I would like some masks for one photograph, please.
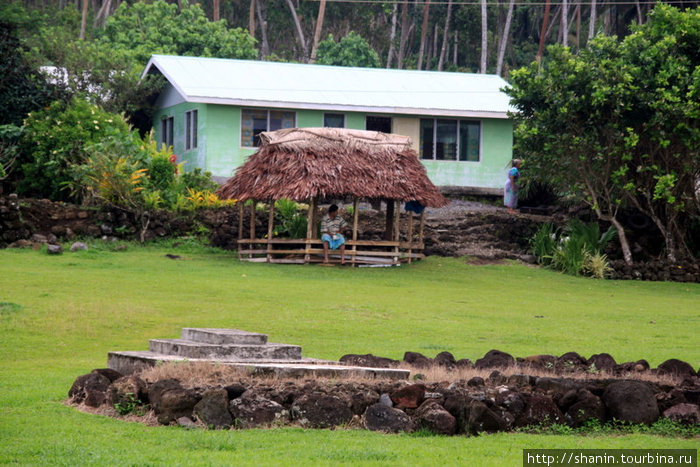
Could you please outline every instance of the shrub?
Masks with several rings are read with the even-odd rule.
[[[20,141],[22,156],[20,167],[22,179],[18,186],[18,191],[24,195],[47,197],[54,200],[71,201],[80,201],[83,190],[75,189],[73,167],[84,164],[90,156],[87,148],[105,140],[111,140],[126,144],[132,143],[137,136],[131,132],[127,123],[122,116],[106,112],[82,99],[75,98],[67,104],[57,101],[44,110],[29,114],[25,122],[25,131]]]
[[[185,172],[181,170],[178,171],[180,174],[177,181],[179,191],[185,192],[187,188],[200,191],[209,191],[214,192],[218,185],[212,181],[210,172],[206,171],[203,172],[201,168],[195,168],[191,171]]]
[[[540,226],[530,241],[531,251],[536,258],[538,263],[545,265],[551,264],[556,248],[556,241],[557,233],[555,227],[550,223],[545,223]]]
[[[584,259],[583,270],[584,274],[588,275],[595,278],[602,279],[608,277],[613,270],[610,266],[606,255],[598,252],[594,254],[586,253]]]
[[[571,275],[585,274],[598,278],[605,278],[611,271],[607,257],[603,252],[608,244],[616,235],[616,231],[611,227],[601,235],[598,224],[594,222],[588,225],[577,219],[573,219],[568,222],[563,234],[559,235],[552,224],[543,224],[530,240],[531,249],[539,264],[546,265]]]
[[[151,159],[148,171],[148,175],[150,182],[151,188],[155,190],[165,191],[170,189],[175,182],[176,166],[172,163],[168,157],[158,154]]]
[[[299,205],[294,201],[286,199],[280,199],[275,202],[275,209],[278,221],[281,224],[276,228],[276,233],[285,235],[291,238],[305,238],[307,229],[307,218],[299,212]]]

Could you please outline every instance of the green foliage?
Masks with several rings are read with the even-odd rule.
[[[586,252],[584,238],[574,235],[561,236],[552,260],[552,267],[565,273],[575,276],[581,274],[583,267]]]
[[[0,16],[0,56],[4,58],[0,62],[0,102],[2,102],[2,111],[0,115],[0,125],[11,124],[20,125],[28,113],[41,108],[60,96],[60,90],[57,86],[47,83],[43,76],[26,61],[17,33],[17,22],[21,20],[9,14],[5,16]],[[7,13],[4,9],[0,12]]]
[[[199,4],[183,4],[180,9],[177,4],[170,4],[163,0],[158,0],[152,3],[139,2],[132,4],[125,2],[110,16],[98,39],[99,45],[109,50],[113,48],[130,52],[135,62],[143,66],[152,54],[166,54],[225,58],[254,59],[258,55],[254,47],[255,40],[242,28],[227,29],[225,21],[212,22],[208,20]]]
[[[275,230],[276,234],[281,234],[293,238],[305,238],[307,230],[307,217],[299,212],[299,205],[294,201],[286,199],[280,199],[275,202],[275,210],[277,219],[280,224]]]
[[[8,177],[14,165],[18,155],[18,142],[23,132],[23,128],[12,124],[6,124],[4,125],[0,125],[0,181],[1,181]]]
[[[135,414],[136,415],[143,416],[145,413],[145,408],[140,400],[132,393],[127,393],[124,401],[115,403],[114,406],[115,410],[121,415]]]
[[[108,112],[79,98],[74,98],[67,104],[57,100],[46,109],[31,113],[25,121],[25,131],[21,139],[22,159],[19,160],[22,178],[18,186],[18,191],[25,195],[47,197],[54,200],[79,200],[81,194],[77,189],[71,192],[68,188],[74,180],[71,172],[73,166],[84,164],[88,157],[88,148],[104,140],[110,140],[132,144],[134,136],[123,117]]]
[[[601,234],[598,222],[585,223],[579,219],[571,219],[568,222],[565,230],[569,236],[579,238],[583,245],[584,251],[592,255],[600,253],[604,251],[609,243],[617,234],[616,230],[611,226],[605,233]]]
[[[633,434],[644,434],[672,438],[692,438],[700,435],[700,426],[696,425],[687,425],[662,417],[651,425],[626,423],[614,420],[610,422],[602,423],[597,419],[589,419],[582,426],[575,428],[559,424],[524,427],[518,431],[529,433],[534,433],[546,435],[565,435],[569,434],[593,436],[617,436]]]
[[[601,236],[599,226],[595,221],[587,224],[578,219],[571,219],[567,224],[561,236],[551,223],[542,224],[530,240],[530,247],[539,264],[548,266],[574,276],[582,274],[597,278],[604,278],[611,272],[606,255],[602,253],[616,234],[616,229],[611,227]]]
[[[128,208],[134,210],[139,210],[144,203],[142,193],[146,180],[146,168],[141,168],[139,163],[132,158],[114,157],[108,153],[95,150],[86,164],[85,178],[82,180],[93,197],[111,205]]]
[[[180,186],[186,190],[187,188],[197,191],[207,191],[212,192],[216,190],[217,184],[211,180],[211,172],[205,171],[203,172],[201,168],[194,168],[193,170],[182,173],[179,173],[177,181]]]
[[[167,155],[163,154],[159,154],[151,158],[148,170],[148,176],[150,181],[151,187],[156,190],[165,191],[169,190],[175,182],[176,170],[176,166],[172,163]]]
[[[553,224],[549,223],[543,223],[530,240],[530,247],[533,254],[536,258],[538,263],[544,265],[551,264],[555,252],[557,239],[557,233]]]
[[[332,35],[319,43],[317,53],[317,63],[324,65],[332,65],[354,67],[361,67],[378,68],[382,65],[377,53],[363,37],[351,30],[347,35],[337,42],[334,39]]]
[[[511,87],[506,90],[517,109],[516,151],[528,161],[528,171],[538,179],[551,181],[561,193],[570,192],[593,207],[601,219],[612,221],[623,203],[631,204],[655,221],[666,240],[667,255],[671,260],[689,253],[685,245],[690,219],[699,215],[695,195],[697,175],[700,170],[700,79],[698,51],[700,47],[700,13],[696,10],[681,11],[670,6],[658,4],[646,23],[633,28],[633,33],[620,42],[613,38],[598,36],[577,54],[564,47],[555,46],[548,48],[548,57],[540,64],[534,64],[511,73]]]
[[[586,252],[584,258],[584,262],[582,270],[584,274],[597,279],[603,279],[609,276],[613,269],[609,265],[608,260],[606,255],[599,252],[593,253]]]

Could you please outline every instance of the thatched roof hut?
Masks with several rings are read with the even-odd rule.
[[[410,148],[410,141],[408,137],[371,131],[331,128],[294,128],[261,133],[261,146],[217,192],[221,198],[245,201],[249,199],[262,200],[291,199],[297,201],[305,201],[315,198],[327,198],[351,196],[358,198],[381,198],[400,201],[418,201],[422,206],[439,207],[446,205],[447,201],[429,179],[415,151]]]
[[[328,243],[318,239],[318,217],[317,202],[322,199],[354,197],[351,239],[347,241],[350,264],[394,265],[422,258],[424,213],[415,202],[423,206],[438,207],[446,205],[447,201],[429,179],[415,151],[411,150],[409,137],[370,131],[329,128],[295,128],[261,133],[262,145],[217,192],[220,197],[239,200],[239,260],[294,263],[329,262]],[[274,234],[274,201],[283,198],[310,203],[306,219],[306,238],[277,238]],[[386,227],[383,240],[358,238],[359,199],[383,199],[386,203]],[[264,238],[257,238],[255,229],[256,209],[255,202],[250,205],[249,238],[243,238],[244,202],[249,200],[264,201],[269,205],[268,229]],[[405,216],[406,233],[402,236],[400,202],[412,202],[412,208]],[[414,229],[414,210],[420,211],[419,227]],[[343,245],[340,251],[339,261],[344,264],[346,252]],[[331,255],[330,261],[338,261],[337,257]]]

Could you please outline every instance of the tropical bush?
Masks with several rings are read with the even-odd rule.
[[[72,193],[80,193],[80,197],[85,203],[107,204],[129,210],[138,215],[153,209],[166,209],[181,212],[191,211],[202,208],[213,208],[233,204],[233,201],[221,201],[214,192],[216,185],[211,179],[211,174],[198,168],[188,173],[183,170],[184,163],[177,164],[177,156],[173,154],[171,148],[164,145],[159,145],[154,141],[152,132],[140,139],[134,131],[131,138],[119,139],[105,139],[85,148],[86,160],[81,164],[74,164],[71,168],[72,181],[69,183]]]
[[[546,223],[541,225],[530,240],[530,246],[533,254],[536,258],[538,263],[543,265],[547,265],[551,264],[556,248],[557,236],[557,232],[552,223]]]
[[[107,112],[83,99],[75,98],[68,103],[56,101],[47,108],[30,114],[25,121],[25,128],[20,143],[21,157],[18,164],[21,177],[17,189],[19,193],[31,196],[40,196],[60,201],[81,201],[82,190],[77,190],[72,187],[74,180],[74,166],[84,164],[89,158],[88,148],[103,141],[116,141],[116,144],[132,147],[136,144],[138,135],[130,130],[129,126],[122,116]]]
[[[578,275],[582,274],[597,278],[605,278],[611,271],[607,257],[604,252],[610,241],[615,238],[616,231],[612,226],[605,232],[601,234],[598,222],[585,223],[578,219],[571,219],[561,233],[550,223],[543,224],[533,236],[530,241],[531,250],[538,263],[571,275]]]
[[[275,229],[275,234],[287,236],[291,238],[302,238],[306,237],[307,227],[307,217],[299,212],[299,205],[294,201],[286,199],[280,199],[275,202],[275,209],[277,220],[279,224]]]

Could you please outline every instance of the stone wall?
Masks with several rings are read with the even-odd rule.
[[[311,428],[353,427],[386,432],[410,432],[423,428],[442,435],[474,435],[484,432],[510,431],[522,427],[560,425],[579,427],[592,421],[602,424],[612,421],[651,424],[662,418],[697,427],[700,423],[700,378],[691,366],[679,360],[670,360],[651,370],[644,360],[617,365],[608,354],[599,354],[586,359],[572,352],[558,357],[541,355],[519,359],[494,349],[473,364],[465,360],[456,360],[445,351],[433,359],[407,351],[404,361],[420,362],[422,372],[433,366],[441,366],[449,375],[438,382],[328,380],[324,379],[286,380],[246,377],[221,381],[218,385],[186,384],[174,378],[146,382],[137,374],[123,376],[113,370],[99,369],[77,378],[69,392],[70,402],[110,410],[114,407],[145,413],[151,409],[160,424],[222,429],[293,425]],[[575,374],[583,368],[591,369],[588,360],[597,361],[600,366],[610,365],[610,372],[596,378]],[[485,371],[484,376],[450,380],[449,373],[461,367],[468,367]],[[393,365],[399,362],[368,355],[340,359]],[[562,374],[538,377],[529,370],[551,363]],[[664,378],[641,380],[641,375],[668,376]]]
[[[609,263],[613,271],[610,278],[624,280],[672,281],[675,282],[691,282],[700,283],[700,263],[688,261],[683,261],[673,264],[663,261],[653,261],[628,265],[622,259]]]
[[[207,209],[181,214],[165,211],[155,211],[146,217],[138,219],[123,210],[80,206],[41,199],[20,199],[15,195],[0,196],[0,248],[11,246],[36,246],[42,242],[69,241],[85,237],[111,239],[139,240],[143,225],[147,225],[144,235],[145,240],[193,235],[208,238],[212,246],[233,250],[237,249],[238,227],[238,207]],[[490,212],[476,212],[449,219],[435,219],[425,224],[425,255],[481,258],[489,260],[514,259],[533,262],[534,258],[528,254],[529,239],[542,221],[541,216],[513,216]],[[623,261],[611,261],[612,279],[690,282],[700,283],[700,262],[687,262],[672,264],[662,261],[654,261],[627,266]],[[370,210],[360,212],[360,229],[364,239],[382,239],[385,226],[384,213]],[[262,239],[267,233],[268,214],[260,210],[256,218],[256,236]],[[247,213],[244,217],[244,235],[248,237],[250,217]]]

